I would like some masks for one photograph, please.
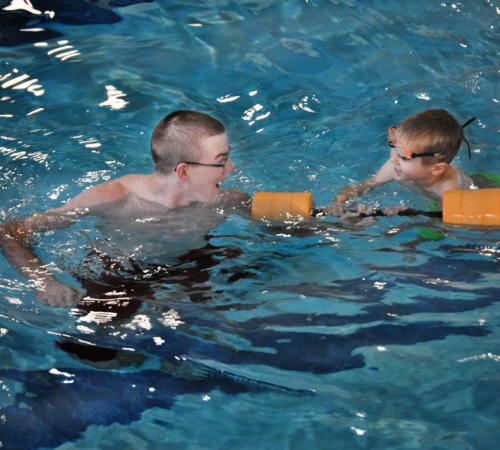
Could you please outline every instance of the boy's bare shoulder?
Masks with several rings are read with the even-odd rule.
[[[115,201],[130,193],[132,193],[136,190],[136,186],[144,175],[129,174],[91,187],[80,193],[61,208],[65,210],[80,208],[87,208],[98,205]]]

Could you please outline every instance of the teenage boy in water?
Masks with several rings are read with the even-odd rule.
[[[391,149],[390,157],[376,174],[361,183],[342,188],[334,199],[334,203],[323,208],[328,215],[343,216],[345,203],[388,183],[394,181],[410,189],[415,193],[423,195],[434,200],[441,201],[445,191],[459,189],[469,189],[473,187],[473,182],[463,170],[450,164],[458,152],[462,141],[467,142],[470,157],[470,147],[465,137],[463,128],[470,123],[473,119],[462,126],[456,118],[444,109],[429,109],[405,118],[397,127],[389,127],[388,134],[388,142]],[[390,216],[405,207],[386,208],[385,212]],[[364,205],[360,205],[357,212],[364,212]]]
[[[206,114],[193,111],[176,111],[164,117],[153,130],[151,141],[151,151],[155,166],[154,174],[131,174],[94,186],[84,191],[61,207],[18,220],[6,222],[0,226],[0,246],[6,259],[25,277],[33,281],[36,288],[35,297],[42,303],[57,306],[69,306],[83,297],[83,293],[78,289],[60,282],[55,277],[34,254],[31,244],[31,232],[71,227],[72,219],[89,215],[108,217],[126,217],[136,214],[163,214],[183,206],[188,208],[197,203],[223,203],[240,204],[250,199],[247,195],[238,192],[222,190],[220,186],[234,170],[230,157],[230,148],[224,125],[216,119]],[[193,215],[200,215],[199,211],[193,206]],[[158,232],[169,233],[169,228],[164,228]],[[192,217],[190,221],[196,221],[198,217]]]

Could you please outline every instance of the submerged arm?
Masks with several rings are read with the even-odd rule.
[[[106,208],[109,203],[119,199],[129,192],[121,179],[108,181],[85,190],[60,208],[32,215],[24,219],[10,220],[0,225],[0,246],[5,257],[22,276],[34,282],[36,290],[35,298],[42,303],[54,306],[70,306],[83,297],[83,293],[78,289],[60,282],[56,278],[36,255],[33,248],[34,241],[31,232],[44,232],[55,229],[62,229],[70,227],[77,218],[95,214],[99,209]]]
[[[84,215],[85,211],[64,212],[60,210],[52,210],[44,213],[35,214],[25,219],[9,220],[0,225],[0,246],[4,256],[15,269],[25,278],[33,282],[36,290],[35,298],[43,304],[48,304],[52,306],[70,306],[83,297],[83,292],[73,287],[59,282],[36,255],[33,248],[34,242],[32,232],[66,228],[72,225],[74,217]]]
[[[247,218],[251,217],[250,209],[252,200],[249,194],[235,189],[222,189],[220,195],[215,203],[216,207],[220,205],[224,209],[227,214],[237,214]]]

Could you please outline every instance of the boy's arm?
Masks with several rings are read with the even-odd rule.
[[[252,199],[248,193],[240,191],[236,189],[230,189],[222,189],[220,193],[218,198],[215,203],[216,206],[220,205],[224,209],[227,214],[237,214],[250,219],[251,215],[250,209],[251,207]]]
[[[32,232],[66,228],[72,225],[74,216],[82,216],[86,212],[64,212],[60,210],[52,210],[42,213],[38,213],[24,219],[9,220],[0,225],[0,247],[4,256],[9,262],[21,275],[34,283],[36,291],[35,298],[43,304],[48,304],[54,306],[70,306],[83,297],[83,292],[73,287],[59,282],[36,255],[33,250],[34,239],[31,234]]]
[[[370,192],[377,188],[386,184],[391,181],[394,181],[394,169],[392,163],[388,160],[375,175],[360,183],[353,185],[349,185],[342,188],[333,200],[333,204],[322,208],[325,213],[329,215],[340,216],[344,214],[344,206],[347,202]]]
[[[36,214],[23,219],[10,220],[0,225],[0,247],[4,256],[15,269],[24,277],[34,282],[36,290],[35,298],[42,303],[54,306],[70,306],[83,297],[83,293],[78,289],[60,282],[56,278],[36,255],[33,249],[34,240],[31,234],[33,232],[44,232],[56,229],[68,228],[74,223],[74,219],[95,213],[100,205],[111,202],[120,198],[129,192],[124,183],[120,182],[126,177],[119,179],[113,180],[94,186],[84,191],[59,208]]]

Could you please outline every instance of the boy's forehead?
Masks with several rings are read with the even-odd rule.
[[[416,141],[413,139],[405,133],[400,128],[396,127],[392,129],[393,136],[396,142],[403,142],[408,143]]]
[[[428,152],[427,148],[429,144],[429,136],[416,135],[411,133],[407,133],[398,126],[397,128],[392,127],[392,131],[394,142],[403,146],[409,151],[416,154]],[[411,161],[415,164],[422,163],[421,158],[413,158]]]
[[[200,139],[200,151],[204,154],[209,154],[213,156],[216,156],[221,153],[229,153],[230,151],[227,134],[223,132],[222,134],[211,136],[206,136]]]

